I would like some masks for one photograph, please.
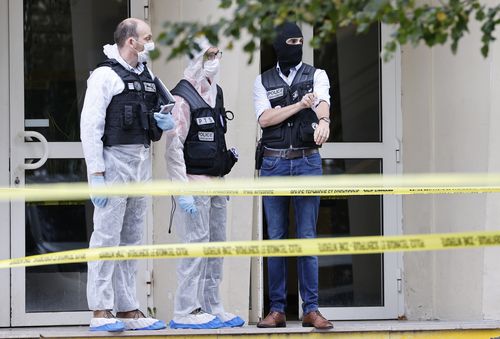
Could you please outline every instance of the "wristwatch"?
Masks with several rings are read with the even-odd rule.
[[[322,117],[318,120],[320,121],[323,120],[329,124],[331,123],[331,122],[330,118],[326,117]]]

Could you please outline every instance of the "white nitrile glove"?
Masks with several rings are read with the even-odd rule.
[[[103,175],[96,175],[94,174],[90,176],[90,184],[92,187],[96,187],[105,186],[105,180]],[[106,206],[108,199],[107,197],[93,196],[91,194],[91,200],[93,204],[97,207],[98,207],[102,208]]]
[[[179,199],[179,204],[182,209],[187,213],[193,215],[197,213],[197,208],[196,208],[193,196],[180,196]]]
[[[154,118],[156,121],[158,127],[164,131],[170,130],[174,128],[175,126],[175,122],[173,118],[172,114],[166,114],[157,112],[155,113],[154,114]]]

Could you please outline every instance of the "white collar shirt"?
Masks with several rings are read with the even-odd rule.
[[[328,76],[324,70],[320,69],[315,70],[313,82],[313,91],[317,96],[319,101],[324,101],[330,105],[330,84]],[[265,110],[272,108],[269,100],[267,96],[267,92],[262,83],[261,75],[258,75],[254,83],[254,93],[253,91],[255,113],[257,118],[257,120]],[[293,82],[298,71],[303,64],[301,61],[299,64],[291,68],[288,77],[283,74],[280,69],[278,63],[276,66],[278,73],[283,80],[290,86]]]

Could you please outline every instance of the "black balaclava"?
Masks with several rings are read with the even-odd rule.
[[[286,40],[290,38],[295,38],[304,37],[299,27],[294,23],[286,22],[276,28],[277,35],[273,43],[273,46],[276,53],[280,69],[284,75],[288,76],[291,68],[299,64],[302,60],[302,45],[290,45],[286,43]]]

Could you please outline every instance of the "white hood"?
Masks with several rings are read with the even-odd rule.
[[[217,92],[217,84],[219,81],[219,75],[218,73],[210,83],[205,76],[203,70],[203,57],[207,50],[212,46],[205,37],[195,38],[195,41],[201,49],[190,52],[193,57],[184,71],[184,78],[189,81],[202,97],[211,107],[215,107],[215,104]]]
[[[128,64],[121,56],[118,49],[118,46],[115,44],[112,45],[108,44],[103,46],[103,52],[108,58],[117,60],[121,65],[128,69],[132,68],[140,73],[143,71],[143,64],[139,63],[137,67],[133,67],[133,66]],[[154,76],[152,72],[148,66],[148,69],[152,77],[154,78]]]

